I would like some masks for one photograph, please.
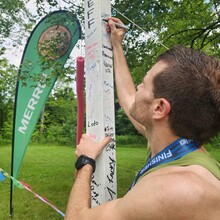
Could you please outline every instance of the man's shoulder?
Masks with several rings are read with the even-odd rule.
[[[152,191],[153,189],[155,194],[159,191],[157,190],[160,189],[159,196],[160,197],[164,196],[164,199],[173,200],[177,200],[179,199],[183,201],[187,202],[193,198],[189,197],[189,192],[192,196],[194,194],[193,199],[196,199],[196,197],[203,194],[204,192],[204,184],[205,186],[204,180],[201,176],[189,170],[184,170],[178,168],[180,167],[170,168],[165,168],[160,171],[160,170],[156,171],[154,175],[144,176],[137,186],[144,189],[142,190],[144,190],[146,185],[150,187]],[[178,193],[178,197],[176,196]]]
[[[134,220],[138,219],[143,220],[189,220],[220,220],[220,187],[218,179],[212,179],[212,174],[206,173],[209,172],[200,167],[196,166],[190,167],[174,167],[161,169],[143,177],[123,198],[106,203],[90,211],[93,212],[100,213],[91,219],[97,219],[98,215],[99,219]]]
[[[217,180],[213,182],[208,180],[201,172],[206,172],[203,170],[199,171],[199,175],[195,171],[201,169],[197,167],[192,167],[187,169],[176,167],[173,168],[169,169],[165,168],[159,172],[159,170],[142,178],[137,184],[130,192],[132,198],[133,196],[137,203],[137,207],[143,207],[143,216],[150,213],[144,213],[150,206],[151,213],[155,218],[152,217],[152,219],[161,219],[163,214],[163,219],[183,219],[186,217],[188,217],[184,219],[203,219],[204,216],[209,217],[209,219],[216,219],[214,218],[210,218],[210,213],[216,210],[215,214],[220,218],[220,211],[216,211],[220,209],[220,205],[214,204],[217,202],[220,204],[220,182]]]
[[[184,167],[173,166],[164,168],[156,171],[146,176],[142,179],[143,185],[140,180],[140,186],[144,187],[145,184],[150,185],[153,187],[162,187],[162,190],[165,195],[169,195],[175,194],[176,191],[181,192],[180,196],[184,196],[191,192],[191,195],[195,193],[195,198],[202,195],[208,191],[213,190],[213,191],[218,190],[220,197],[220,181],[211,173],[206,169],[198,165],[193,165]]]

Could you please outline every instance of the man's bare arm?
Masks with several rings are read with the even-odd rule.
[[[74,186],[71,191],[65,216],[65,220],[70,220],[80,219],[79,216],[84,210],[88,210],[91,206],[90,201],[91,200],[90,195],[91,192],[90,187],[92,172],[92,166],[90,165],[85,165],[78,173],[77,171],[77,176],[75,182],[74,181]]]
[[[135,99],[135,95],[136,91],[127,63],[124,53],[122,45],[122,41],[124,37],[125,31],[124,29],[120,29],[115,27],[113,20],[119,23],[121,23],[120,19],[115,18],[111,18],[110,20],[109,18],[109,25],[110,29],[108,30],[110,33],[110,37],[113,49],[114,59],[114,68],[117,94],[119,101],[120,106],[122,107],[125,113],[128,117],[137,130],[143,135],[145,134],[145,128],[135,120],[133,118],[130,114],[130,109]]]

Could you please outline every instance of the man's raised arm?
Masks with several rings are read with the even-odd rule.
[[[124,40],[125,30],[122,28],[116,28],[114,22],[121,23],[122,25],[122,23],[119,19],[115,18],[109,18],[108,24],[110,28],[107,28],[107,30],[110,34],[110,38],[113,49],[114,59],[114,67],[116,86],[117,94],[119,101],[120,106],[121,106],[132,123],[139,132],[140,132],[143,136],[145,132],[145,128],[135,120],[133,118],[130,114],[130,109],[135,99],[135,95],[136,91],[127,63],[126,58],[125,58],[123,49],[122,44],[123,38]]]

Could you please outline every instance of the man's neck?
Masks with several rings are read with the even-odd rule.
[[[151,149],[152,156],[150,157],[153,157],[161,151],[168,146],[173,142],[179,138],[181,138],[171,133],[173,132],[167,131],[163,131],[161,132],[152,132],[152,133],[147,135],[148,137],[148,147],[152,148]]]

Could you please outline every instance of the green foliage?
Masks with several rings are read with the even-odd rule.
[[[11,117],[5,122],[2,130],[2,140],[4,140],[3,143],[11,143],[12,136],[13,120],[13,112],[11,111],[10,113]],[[0,142],[1,144],[1,140]]]
[[[11,30],[10,29],[13,25],[14,23],[19,21],[18,15],[19,17],[19,11],[25,10],[24,9],[24,2],[19,0],[11,0],[10,3],[6,0],[2,0],[0,3],[0,30],[1,36],[0,34],[0,39],[1,41],[3,37],[5,37],[9,36]]]
[[[28,30],[29,31],[32,26],[34,19],[28,11],[25,4],[25,1],[21,0],[1,0],[0,3],[0,55],[4,54],[5,48],[5,38],[9,38],[11,39],[13,43],[13,47],[18,45],[22,43],[20,42]]]
[[[124,109],[119,108],[117,110],[116,108],[115,124],[117,135],[136,135],[138,134],[136,130],[125,114],[123,110]]]
[[[155,62],[156,57],[166,49],[163,45],[169,48],[178,44],[202,50],[217,57],[220,57],[219,40],[220,34],[219,30],[220,24],[220,6],[217,1],[213,0],[207,1],[200,0],[194,1],[184,0],[172,1],[168,0],[162,1],[142,1],[116,0],[113,8],[115,8],[137,25],[143,29],[141,30],[115,10],[116,16],[120,18],[125,24],[129,24],[130,28],[126,36],[124,47],[127,57],[128,64],[132,71],[133,77],[135,80],[135,84],[139,83],[142,78]],[[145,34],[142,33],[144,29]]]
[[[122,145],[141,147],[143,147],[143,145],[147,146],[147,140],[141,135],[116,135],[116,142],[119,146]]]
[[[0,102],[2,102],[6,103],[11,101],[14,99],[15,91],[17,76],[17,70],[16,66],[9,64],[7,60],[4,58],[2,59],[0,59]]]
[[[0,59],[0,138],[0,143],[10,142],[11,140],[12,131],[13,117],[14,100],[16,81],[17,69],[15,66],[8,64],[7,60],[5,59]]]
[[[214,148],[216,149],[220,149],[220,132],[218,135],[211,139],[209,143],[207,144],[206,145],[206,149],[211,150],[209,149],[214,149]]]
[[[45,143],[55,143],[69,145],[74,145],[76,138],[76,120],[77,115],[76,111],[77,107],[77,101],[73,92],[72,88],[68,87],[63,87],[65,88],[60,88],[54,91],[50,96],[47,101],[45,105],[43,120],[39,120],[38,124],[33,135],[32,141],[36,142]]]
[[[194,1],[184,0],[144,1],[117,0],[112,1],[113,7],[112,12],[131,28],[128,31],[123,45],[125,50],[129,67],[136,85],[140,83],[143,77],[154,63],[157,56],[166,49],[163,45],[169,48],[174,45],[179,44],[198,49],[201,49],[209,54],[220,57],[219,40],[220,34],[219,30],[220,24],[220,6],[217,0],[212,0],[206,1],[200,0]],[[38,0],[34,2],[35,10],[35,16],[29,12],[26,7],[25,1],[19,0],[20,1],[11,0],[9,5],[7,0],[3,0],[0,4],[0,42],[1,47],[0,56],[4,51],[3,41],[7,37],[11,38],[14,46],[21,43],[21,39],[32,29],[33,19],[41,18],[50,12],[59,9],[65,9],[75,13],[83,25],[84,13],[84,2],[80,0],[80,3],[69,0]],[[49,99],[45,109],[44,124],[39,122],[38,126],[33,135],[33,141],[67,143],[74,143],[76,122],[76,101],[70,100],[74,103],[71,108],[65,101],[65,97],[55,97],[53,94]],[[14,74],[15,68],[7,63],[5,60],[0,60],[0,135],[2,139],[9,138],[12,124],[13,103],[8,100],[13,100],[14,90],[16,83],[16,78]],[[64,84],[73,80],[71,72],[75,71],[74,67],[76,63],[69,61],[64,70],[59,63],[51,64],[52,60],[48,60],[43,56],[41,56],[42,68],[45,70],[51,68],[55,74],[59,72]],[[121,109],[116,109],[116,130],[118,135],[138,135],[137,133]],[[56,53],[57,48],[53,42],[49,42],[49,47],[55,49],[49,52]],[[131,22],[121,15],[121,13],[130,19]],[[48,50],[48,45],[41,45]],[[143,29],[141,31],[134,23]],[[27,72],[25,78],[29,77]],[[59,35],[56,41],[60,40]],[[7,74],[13,71],[13,74]],[[65,93],[67,97],[70,95]],[[28,63],[23,65],[30,65]]]

